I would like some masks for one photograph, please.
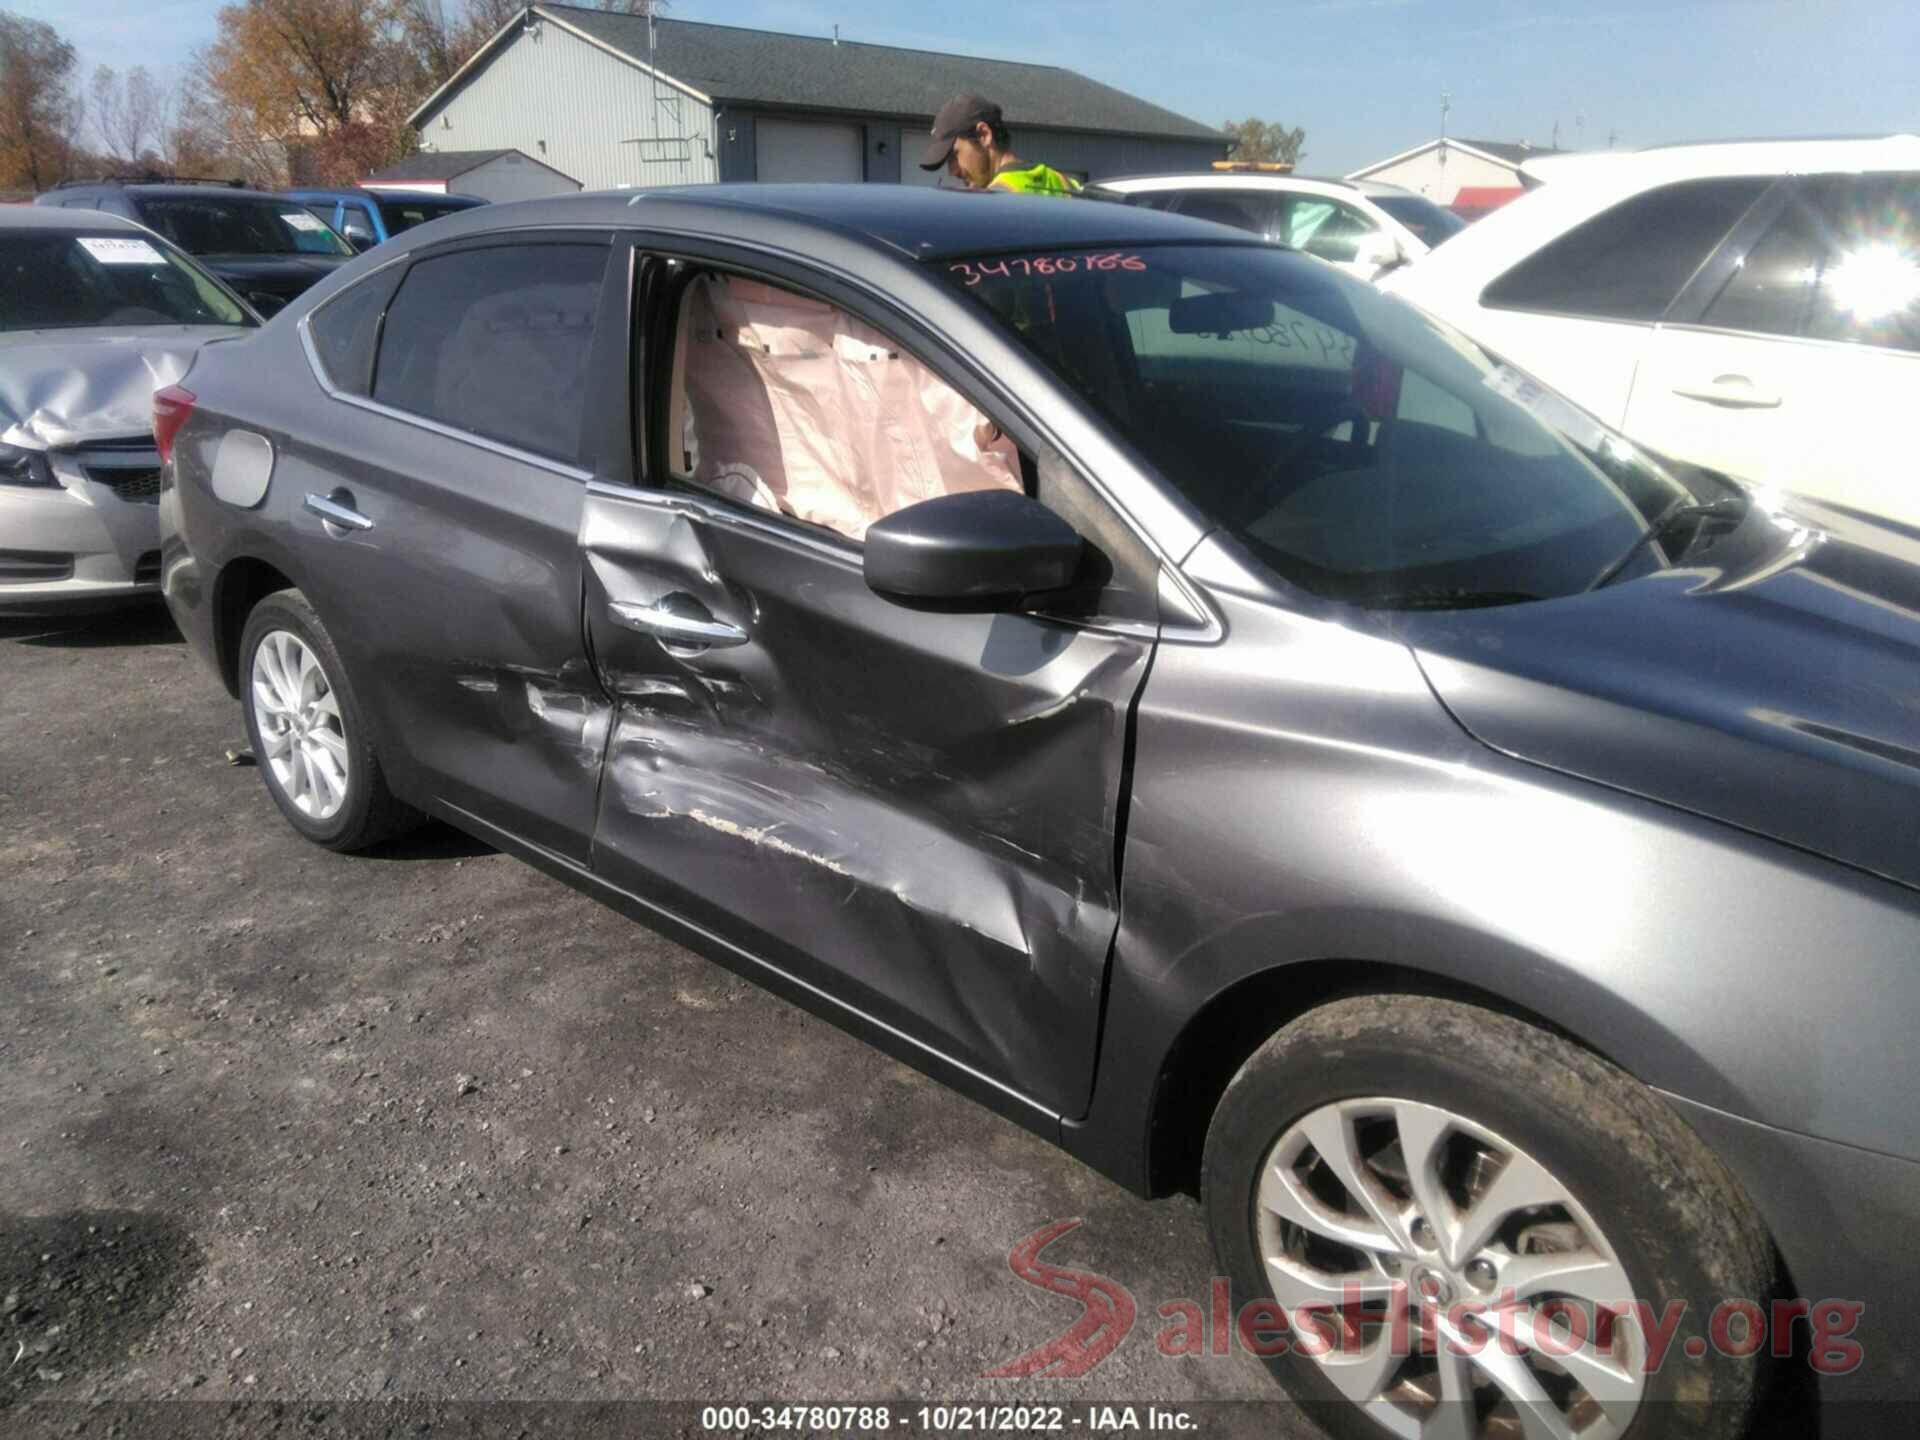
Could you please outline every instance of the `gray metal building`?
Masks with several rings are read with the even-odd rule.
[[[359,184],[366,189],[419,191],[471,195],[495,202],[501,202],[575,192],[583,188],[578,181],[514,149],[422,152],[364,178]]]
[[[954,93],[976,90],[1001,102],[1019,154],[1090,180],[1150,171],[1201,169],[1226,155],[1227,137],[1204,125],[1060,67],[985,59],[538,3],[519,13],[410,116],[425,151],[517,149],[594,189],[724,181],[817,180],[938,184],[914,163],[935,109]]]

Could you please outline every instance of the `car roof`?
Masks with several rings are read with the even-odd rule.
[[[297,199],[309,199],[317,197],[405,202],[420,201],[452,202],[457,205],[478,205],[488,203],[483,197],[421,189],[385,189],[375,190],[354,186],[338,187],[291,187],[274,193]]]
[[[930,260],[976,254],[1184,241],[1235,243],[1222,227],[1142,208],[1094,201],[871,184],[820,185],[743,183],[581,193],[474,207],[399,237],[405,247],[502,230],[589,225],[646,226],[752,241],[771,223],[798,224],[884,247],[911,259]]]
[[[273,192],[248,187],[212,183],[196,184],[131,182],[91,182],[63,186],[36,197],[36,205],[55,205],[61,199],[99,193],[129,194],[139,198],[195,198],[271,204],[281,198]]]
[[[1098,182],[1098,188],[1121,193],[1140,193],[1175,190],[1252,189],[1281,190],[1309,193],[1360,195],[1364,197],[1387,197],[1413,195],[1417,193],[1400,186],[1369,180],[1351,180],[1340,177],[1292,175],[1254,172],[1209,172],[1203,171],[1126,177]]]
[[[87,209],[68,209],[49,206],[10,205],[0,207],[0,230],[46,230],[89,231],[122,230],[142,235],[151,233],[144,227],[130,220],[104,212]]]
[[[1642,177],[1657,181],[1724,176],[1920,169],[1920,135],[1899,134],[1870,137],[1716,141],[1666,145],[1631,151],[1570,152],[1545,155],[1523,163],[1523,175],[1542,183],[1611,183]]]

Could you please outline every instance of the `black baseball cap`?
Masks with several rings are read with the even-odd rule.
[[[933,123],[930,141],[924,151],[920,163],[921,169],[932,170],[943,168],[946,164],[956,138],[972,134],[980,122],[998,126],[1004,122],[1001,106],[977,94],[967,93],[954,97],[941,108]]]

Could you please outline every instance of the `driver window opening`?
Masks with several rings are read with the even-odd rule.
[[[827,302],[744,277],[706,270],[688,279],[678,305],[667,418],[667,460],[672,478],[748,506],[814,524],[858,542],[871,524],[892,512],[937,496],[989,489],[1030,490],[1031,461],[964,396],[882,333]]]

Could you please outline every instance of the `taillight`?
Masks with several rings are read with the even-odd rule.
[[[153,431],[157,449],[163,464],[169,461],[176,436],[193,411],[197,398],[193,393],[178,385],[168,385],[153,394]]]

